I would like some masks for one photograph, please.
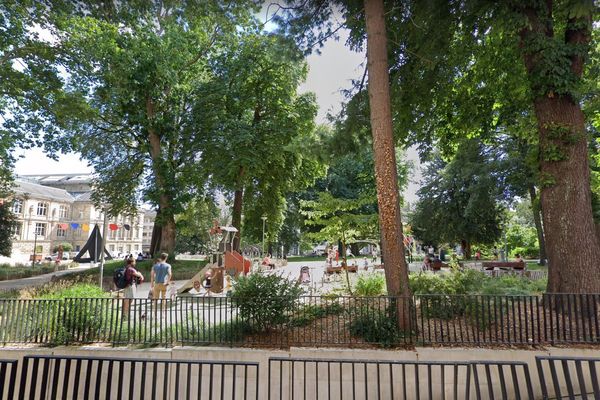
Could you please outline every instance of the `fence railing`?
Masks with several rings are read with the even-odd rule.
[[[231,399],[259,399],[259,363],[249,362],[165,360],[96,357],[58,356],[29,356],[23,358],[18,398],[41,399],[91,398],[98,399],[210,399],[220,400]]]
[[[21,362],[14,360],[0,361],[0,399],[102,399],[153,399],[157,398],[190,399],[253,399],[264,398],[281,400],[296,399],[396,399],[497,399],[593,399],[600,398],[599,376],[600,358],[556,357],[536,356],[537,374],[530,375],[528,363],[504,361],[412,361],[298,358],[273,357],[261,362],[184,360],[73,356],[65,355],[41,356],[24,356]]]
[[[536,363],[540,380],[540,385],[544,399],[559,399],[563,398],[576,399],[600,399],[600,358],[570,357],[559,357],[537,356]]]
[[[268,370],[269,376],[268,399],[292,399],[392,399],[396,398],[409,399],[445,399],[454,400],[470,398],[471,378],[470,364],[466,362],[429,362],[407,361],[348,360],[297,358],[270,358]]]
[[[420,345],[483,345],[600,344],[600,294],[548,294],[541,296],[447,295],[417,295],[406,298],[395,297],[303,296],[294,299],[270,298],[248,301],[226,297],[179,297],[173,300],[93,298],[70,298],[63,300],[0,300],[0,343],[70,344],[99,342],[120,345],[132,344],[149,345],[201,345],[214,344],[232,346],[241,345],[278,347],[301,346],[332,346],[355,347],[378,345],[390,347]]]
[[[12,399],[14,395],[16,381],[16,377],[18,362],[17,360],[4,360],[0,359],[0,400],[8,399]]]

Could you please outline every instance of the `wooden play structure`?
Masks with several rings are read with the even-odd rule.
[[[195,275],[178,290],[178,294],[201,295],[211,293],[219,294],[223,292],[227,275],[233,277],[249,274],[252,262],[233,249],[233,242],[238,231],[235,227],[227,226],[219,226],[215,224],[210,230],[211,244],[211,253],[208,259],[208,263]]]

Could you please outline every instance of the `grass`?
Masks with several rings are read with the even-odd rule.
[[[172,261],[168,261],[172,268],[173,280],[183,280],[190,279],[206,265],[207,261],[205,260],[174,260]],[[125,265],[123,260],[113,260],[105,262],[104,271],[104,277],[112,279],[115,269]],[[153,264],[153,260],[145,260],[143,261],[137,262],[135,268],[143,274],[145,281],[150,281],[150,272]],[[87,277],[91,276],[95,277],[99,277],[99,268],[94,268],[92,269],[72,274],[70,276],[77,275]]]
[[[33,267],[31,265],[17,264],[16,266],[12,266],[8,264],[0,264],[0,281],[26,278],[35,276],[45,274],[51,273],[55,271],[55,265],[52,263],[42,263],[44,264],[37,265]]]
[[[325,261],[326,257],[322,256],[291,256],[287,258],[288,262],[302,262],[321,261]]]

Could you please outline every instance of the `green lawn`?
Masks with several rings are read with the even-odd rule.
[[[28,265],[22,265],[12,266],[8,264],[0,264],[0,281],[26,278],[39,275],[51,273],[55,271],[55,265],[52,263],[46,263],[34,266]]]
[[[287,258],[288,262],[301,262],[320,261],[325,261],[327,257],[321,256],[291,256]]]
[[[175,260],[167,262],[172,266],[173,280],[183,280],[190,279],[206,265],[207,261],[205,260]],[[121,266],[124,266],[124,260],[114,260],[112,261],[106,261],[104,268],[104,276],[107,278],[112,278],[115,269]],[[150,277],[150,271],[153,264],[151,260],[136,262],[136,268],[143,274],[146,281],[149,281]],[[95,268],[76,274],[82,276],[99,276],[99,268]]]

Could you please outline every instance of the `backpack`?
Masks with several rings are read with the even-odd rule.
[[[114,273],[113,278],[114,283],[118,289],[123,289],[127,287],[128,285],[125,272],[126,272],[126,268],[125,267],[121,267],[116,269],[115,269]]]

